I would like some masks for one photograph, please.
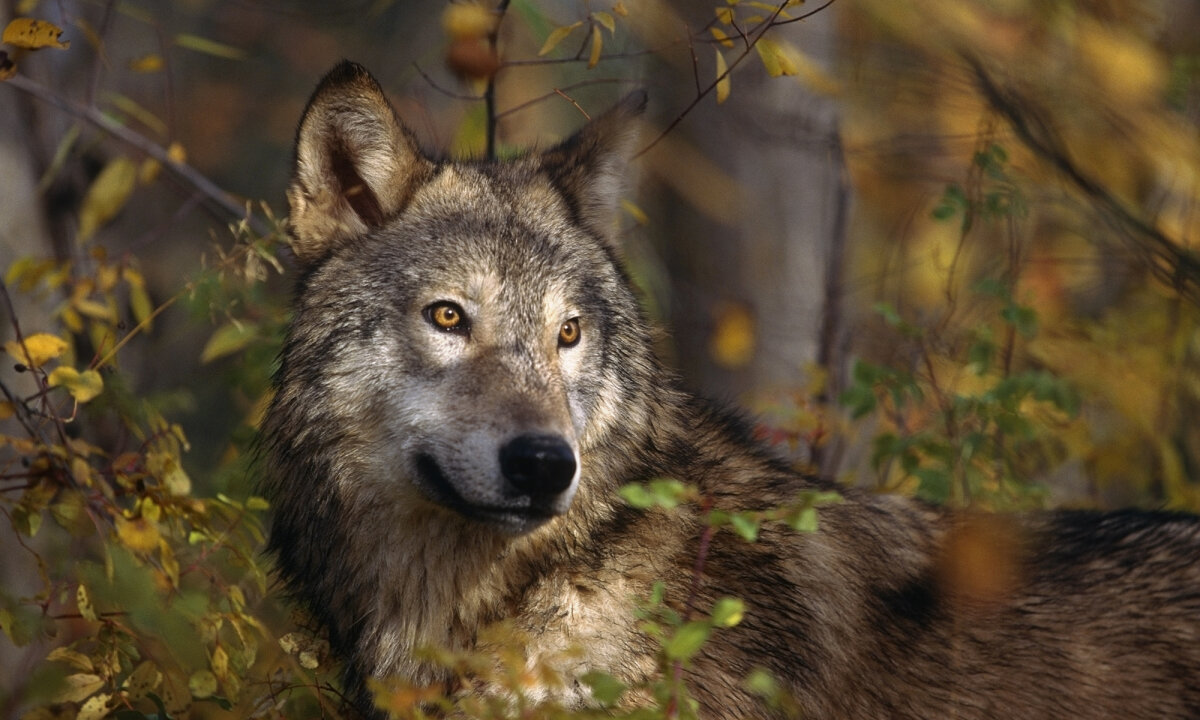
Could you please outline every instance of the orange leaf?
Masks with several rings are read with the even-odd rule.
[[[63,30],[49,22],[30,18],[18,18],[11,21],[6,27],[2,36],[2,41],[15,46],[28,49],[38,49],[46,47],[65,49],[69,48],[69,42],[63,42],[59,39]]]

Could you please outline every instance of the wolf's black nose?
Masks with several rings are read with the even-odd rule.
[[[557,494],[569,488],[576,471],[575,455],[570,446],[560,437],[549,435],[522,435],[506,443],[500,450],[500,467],[505,478],[519,490],[530,495],[544,496]]]

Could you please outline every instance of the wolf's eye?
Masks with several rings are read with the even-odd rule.
[[[560,326],[558,339],[559,347],[571,347],[577,344],[581,335],[578,317],[566,321]]]
[[[439,329],[450,332],[464,332],[468,330],[468,325],[465,314],[461,307],[454,303],[445,301],[432,304],[424,309],[424,315],[429,322]]]

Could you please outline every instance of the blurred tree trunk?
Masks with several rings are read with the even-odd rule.
[[[840,319],[840,279],[845,222],[850,196],[845,176],[836,99],[812,92],[795,77],[770,78],[754,56],[733,74],[731,97],[720,106],[707,99],[686,122],[688,138],[735,182],[738,194],[732,214],[724,219],[683,203],[668,218],[663,256],[671,282],[669,321],[681,370],[701,391],[714,396],[748,401],[757,408],[809,385],[809,369],[815,362],[829,367],[834,385],[843,361],[844,339]],[[778,33],[824,67],[831,67],[835,50],[833,9]],[[738,333],[748,319],[754,346],[747,355],[723,357],[714,345],[726,333]]]

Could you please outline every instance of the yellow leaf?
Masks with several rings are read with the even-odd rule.
[[[84,487],[91,487],[93,484],[93,479],[91,467],[84,457],[76,456],[71,460],[71,471],[72,477],[79,486]]]
[[[130,700],[139,700],[149,692],[155,690],[162,681],[162,673],[158,671],[153,662],[149,661],[144,661],[135,668],[125,682],[125,691]]]
[[[82,617],[87,620],[94,622],[98,621],[98,616],[96,613],[88,592],[86,588],[83,584],[78,584],[76,592],[76,596],[77,606]]]
[[[180,566],[171,545],[163,538],[159,546],[160,564],[169,584],[173,588],[178,588],[180,572]]]
[[[82,318],[78,312],[72,308],[68,307],[64,307],[59,312],[60,318],[67,329],[75,333],[83,332],[84,327],[84,323]]]
[[[217,329],[208,341],[202,351],[200,359],[202,363],[207,363],[238,351],[247,346],[256,336],[256,326],[246,323],[235,323],[231,322]]]
[[[715,9],[717,20],[726,25],[732,25],[734,21],[734,17],[733,10],[728,7],[719,7]]]
[[[600,59],[603,42],[602,34],[599,26],[593,26],[592,43],[590,55],[587,67],[590,69],[596,66]]]
[[[784,59],[777,44],[772,41],[765,38],[761,38],[755,44],[755,48],[767,72],[770,77],[778,77],[785,74],[789,74],[785,72]],[[794,70],[790,74],[794,74]]]
[[[157,160],[148,156],[142,162],[139,168],[138,181],[143,186],[151,184],[156,180],[161,169],[161,163]]]
[[[156,523],[161,519],[162,511],[161,506],[154,502],[152,498],[148,497],[144,497],[137,505],[139,515],[152,523]]]
[[[140,122],[161,136],[165,136],[168,131],[166,123],[151,111],[127,96],[108,92],[105,96],[113,105],[126,114]]]
[[[47,379],[48,385],[52,387],[64,386],[74,399],[80,403],[86,403],[98,396],[103,390],[103,380],[99,372],[95,370],[86,370],[81,373],[72,367],[64,366],[53,369]]]
[[[96,281],[96,285],[100,292],[107,293],[111,291],[120,279],[120,268],[114,265],[106,264],[97,268]]]
[[[6,352],[19,362],[31,368],[38,368],[48,361],[57,358],[67,349],[68,345],[65,341],[56,336],[44,333],[39,333],[24,338],[24,346],[17,340],[8,341],[5,345]]]
[[[456,39],[474,39],[487,37],[496,27],[497,16],[492,10],[481,4],[471,3],[469,4],[451,4],[447,6],[442,18],[443,28],[450,37]]]
[[[201,670],[192,674],[188,682],[188,688],[194,698],[203,699],[211,696],[217,692],[217,678],[210,670]]]
[[[128,157],[116,157],[100,173],[88,189],[83,200],[80,215],[79,242],[85,242],[101,227],[113,219],[125,205],[135,186],[137,175],[137,167]]]
[[[105,682],[100,676],[90,673],[78,673],[64,677],[64,686],[54,697],[54,702],[81,702],[92,695],[103,687]]]
[[[19,47],[29,49],[37,49],[48,47],[67,49],[71,43],[59,41],[63,30],[53,24],[46,21],[29,18],[18,18],[11,21],[4,30],[2,37],[3,42]]]
[[[112,695],[105,693],[96,695],[88,699],[80,708],[75,720],[102,720],[108,713],[110,708],[108,706]]]
[[[193,50],[214,56],[232,60],[239,60],[245,58],[245,52],[241,49],[227,45],[198,36],[185,33],[181,33],[175,37],[175,44],[181,47]]]
[[[540,57],[546,55],[551,51],[576,29],[582,25],[582,21],[578,21],[569,25],[556,28],[550,32],[544,44],[537,54]]]
[[[15,408],[12,402],[6,401],[0,401],[0,421],[2,421],[12,417],[15,413]]]
[[[126,519],[118,514],[115,521],[118,540],[128,549],[139,554],[147,554],[158,548],[161,537],[157,525],[145,518]]]
[[[167,155],[169,160],[178,164],[182,164],[186,162],[187,158],[187,154],[185,148],[178,142],[171,142],[167,149]]]
[[[106,321],[114,324],[117,320],[115,309],[106,304],[91,299],[86,297],[76,297],[72,299],[72,307],[82,314],[95,320]]]
[[[134,318],[140,326],[144,326],[146,331],[150,331],[152,327],[151,316],[153,312],[153,305],[140,274],[133,275],[130,269],[126,267],[125,276],[129,286],[130,297],[129,295],[130,308]]]
[[[62,662],[67,664],[84,673],[95,673],[95,668],[91,659],[87,656],[77,651],[62,647],[58,647],[53,650],[47,655],[46,660],[54,662]]]
[[[716,51],[716,73],[717,77],[716,86],[716,100],[718,104],[723,103],[729,96],[731,88],[731,83],[725,58],[718,48]]]
[[[129,67],[132,71],[140,73],[153,73],[161,71],[164,67],[165,63],[161,55],[155,53],[151,53],[134,59],[129,62]]]
[[[610,33],[610,35],[615,35],[615,21],[611,14],[606,12],[598,11],[592,13],[592,18],[598,23],[607,29]]]
[[[167,672],[164,677],[162,690],[160,694],[167,710],[173,715],[183,715],[191,704],[191,697],[188,690],[188,684],[180,675]]]
[[[229,658],[227,653],[221,646],[217,646],[213,651],[210,665],[216,677],[223,679],[228,676],[229,664]]]
[[[718,310],[715,329],[710,342],[710,351],[713,358],[719,365],[732,369],[743,367],[753,358],[755,347],[755,326],[754,319],[748,308],[739,304],[728,304]]]
[[[640,225],[647,225],[649,222],[649,218],[645,211],[636,204],[626,199],[620,201],[621,208],[626,212]]]
[[[617,2],[613,8],[613,12],[617,15],[623,17],[627,17],[629,13],[623,2]]]
[[[165,452],[152,452],[147,454],[146,459],[147,468],[163,485],[171,495],[178,496],[188,495],[191,491],[191,480],[180,464],[177,457]]]
[[[734,48],[734,41],[729,37],[729,35],[719,28],[713,27],[709,30],[716,40],[722,45],[727,48]]]

